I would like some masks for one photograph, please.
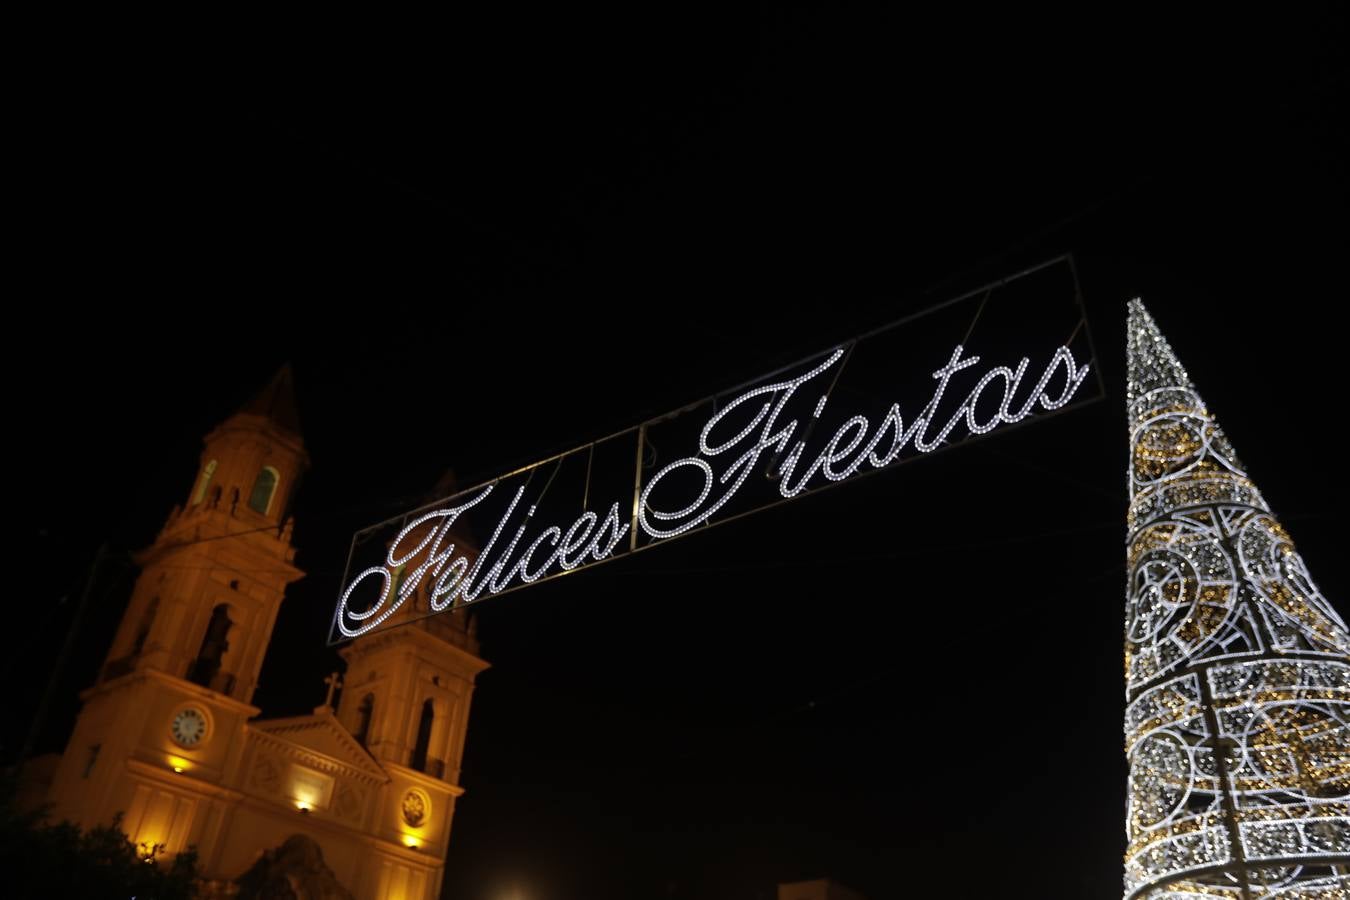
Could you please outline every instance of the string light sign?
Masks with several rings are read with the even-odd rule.
[[[664,542],[1102,396],[1100,381],[1094,377],[1095,396],[1087,397],[1092,354],[1072,259],[1063,256],[878,329],[755,380],[652,420],[527,466],[356,533],[330,633],[332,643],[469,604],[655,546]]]

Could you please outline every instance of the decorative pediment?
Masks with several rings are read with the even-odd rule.
[[[267,745],[314,768],[335,773],[346,769],[349,774],[366,776],[363,780],[373,780],[384,784],[390,777],[379,764],[350,734],[333,715],[325,710],[311,715],[269,720],[255,720],[249,724],[251,739]]]

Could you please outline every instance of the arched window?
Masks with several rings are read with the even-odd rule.
[[[150,631],[160,602],[159,597],[155,595],[149,603],[140,623],[131,651],[131,656],[136,656],[140,654]]]
[[[434,715],[433,700],[427,699],[423,704],[417,736],[410,763],[410,767],[419,771],[425,771],[427,767],[427,759]]]
[[[221,603],[214,608],[197,657],[189,673],[188,680],[205,687],[214,689],[213,682],[220,670],[222,658],[229,647],[228,636],[232,623],[229,617],[228,606]]]
[[[262,469],[255,480],[249,500],[249,505],[253,510],[262,514],[267,514],[273,498],[279,478],[277,470],[269,466]]]
[[[204,499],[209,485],[217,465],[217,460],[213,459],[206,463],[201,473],[192,501],[193,506],[200,505]]]
[[[375,699],[372,692],[364,697],[358,709],[358,726],[355,738],[364,748],[367,744],[373,713],[373,708]]]

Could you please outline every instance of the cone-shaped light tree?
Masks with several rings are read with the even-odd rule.
[[[1128,403],[1131,442],[1125,640],[1126,711],[1124,733],[1129,766],[1125,897],[1152,900],[1291,898],[1326,900],[1350,898],[1350,633],[1331,605],[1319,592],[1285,530],[1277,521],[1150,315],[1137,299],[1128,308]]]

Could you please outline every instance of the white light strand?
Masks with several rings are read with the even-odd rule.
[[[425,515],[403,529],[391,545],[386,558],[386,566],[367,568],[357,575],[341,595],[335,617],[338,629],[345,637],[353,638],[372,631],[392,615],[414,591],[422,574],[433,561],[438,573],[449,554],[449,550],[436,561],[434,550],[461,513],[479,504],[492,492],[494,485],[489,485],[465,503]],[[418,569],[418,580],[405,579],[406,590],[400,589],[399,596],[389,603],[389,594],[394,583],[393,573],[429,544],[433,545],[433,551]],[[363,611],[353,612],[347,608],[353,591],[364,579],[373,574],[380,574],[384,580],[376,600]],[[398,549],[401,539],[414,532],[417,527],[440,517],[444,521],[417,545],[413,551],[399,555]],[[357,629],[348,628],[347,620],[366,623]]]
[[[1048,411],[1064,406],[1087,378],[1091,364],[1078,365],[1068,347],[1058,347],[1033,390],[1017,413],[1006,413],[1030,360],[1023,358],[1015,371],[1001,365],[987,372],[931,440],[924,437],[928,425],[935,421],[953,375],[980,362],[978,355],[963,359],[964,347],[956,345],[947,364],[931,375],[938,382],[931,400],[906,432],[898,403],[893,404],[860,454],[840,470],[834,467],[855,452],[870,428],[869,419],[858,414],[848,418],[833,434],[794,483],[811,431],[791,445],[779,467],[779,493],[789,499],[807,490],[818,473],[837,483],[857,473],[866,463],[878,469],[894,461],[907,443],[923,454],[943,444],[963,419],[972,433],[984,434],[1000,422],[1013,424],[1028,416],[1037,402]],[[797,388],[824,372],[844,354],[839,349],[823,364],[797,378],[753,389],[732,401],[705,426],[700,439],[701,456],[683,458],[666,465],[649,480],[640,495],[638,522],[644,533],[655,540],[677,536],[703,524],[732,498],[767,449],[782,453],[798,427],[796,419],[779,426],[779,418]],[[652,495],[670,474],[686,467],[697,467],[704,476],[695,499],[678,509],[660,509],[652,505]],[[777,397],[764,404],[735,437],[713,445],[706,438],[712,427],[749,399],[767,394]],[[1004,394],[994,421],[973,428],[974,399],[997,377],[1003,378]],[[719,478],[710,461],[749,442]],[[1048,383],[1061,368],[1064,373],[1064,386],[1057,397],[1049,396]],[[732,485],[706,507],[715,482]],[[818,420],[824,411],[829,395],[822,395],[814,407],[813,420]],[[883,439],[893,434],[893,445],[880,457],[875,450]]]
[[[932,374],[938,383],[928,403],[906,431],[898,402],[892,404],[872,434],[869,418],[854,414],[835,430],[797,478],[813,429],[785,416],[786,407],[800,388],[838,364],[846,352],[839,347],[803,374],[748,390],[715,412],[699,431],[699,454],[666,464],[642,486],[636,506],[639,527],[650,540],[673,538],[706,523],[734,498],[763,461],[783,458],[777,473],[780,494],[787,499],[809,488],[818,474],[831,482],[845,481],[865,466],[879,469],[895,461],[907,444],[926,454],[944,443],[963,420],[972,434],[984,434],[1000,422],[1012,423],[1024,418],[1037,403],[1048,411],[1063,406],[1083,382],[1090,366],[1078,366],[1066,346],[1056,350],[1035,388],[1016,415],[1007,412],[1030,360],[1022,358],[1015,371],[1001,365],[987,372],[932,440],[925,438],[955,374],[978,364],[980,357],[963,358],[964,348],[957,344],[946,364]],[[500,548],[524,495],[525,485],[517,488],[473,564],[448,540],[451,528],[462,512],[484,501],[493,490],[491,485],[462,505],[426,513],[405,524],[389,546],[384,565],[361,570],[342,594],[335,619],[342,637],[358,637],[385,622],[427,581],[430,608],[437,612],[545,578],[552,572],[566,572],[610,557],[632,527],[620,517],[617,501],[602,516],[586,509],[565,529],[551,524],[532,538],[526,538],[537,508],[531,505]],[[973,417],[974,403],[985,389],[1001,377],[1005,391],[995,420],[977,425]],[[653,506],[653,492],[667,493],[691,469],[697,480],[689,501],[674,509]],[[376,574],[384,580],[376,598],[363,609],[352,610],[353,591]],[[1046,386],[1061,367],[1065,372],[1065,387],[1058,397],[1050,398]],[[812,426],[824,415],[830,394],[822,393],[813,408]],[[736,429],[728,438],[715,435],[729,428]],[[394,574],[410,565],[401,581]],[[889,447],[881,454],[878,448],[889,439]],[[731,424],[744,413],[745,424]],[[397,597],[388,596],[397,583]]]

